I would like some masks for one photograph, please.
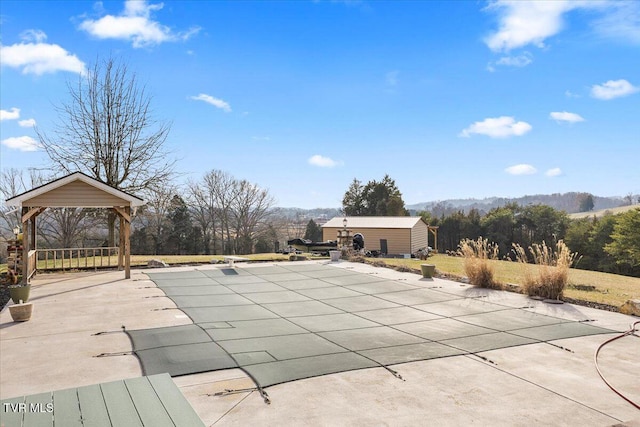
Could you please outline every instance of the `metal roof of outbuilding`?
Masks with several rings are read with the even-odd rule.
[[[347,221],[347,228],[392,228],[409,229],[414,227],[420,221],[424,222],[421,217],[397,216],[359,216],[357,217],[346,217]],[[344,217],[334,217],[326,223],[321,226],[323,228],[342,228]]]

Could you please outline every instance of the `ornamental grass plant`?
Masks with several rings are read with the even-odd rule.
[[[502,285],[494,279],[494,270],[491,261],[498,259],[498,245],[480,237],[476,240],[466,239],[461,240],[458,249],[458,253],[464,257],[464,270],[469,280],[470,284],[474,286],[495,289],[502,289]]]
[[[568,280],[569,269],[577,259],[577,253],[572,253],[563,241],[559,240],[554,246],[547,245],[544,241],[540,244],[534,244],[528,248],[528,253],[524,248],[517,244],[513,244],[513,250],[516,256],[517,261],[523,266],[524,272],[524,279],[522,285],[523,291],[530,296],[534,296],[546,299],[561,300],[563,296],[563,292]],[[531,262],[538,267],[533,270]]]

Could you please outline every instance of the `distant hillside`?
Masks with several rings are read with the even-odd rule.
[[[557,193],[549,195],[529,195],[517,198],[502,198],[494,197],[482,199],[454,199],[439,201],[424,202],[405,206],[412,211],[418,211],[425,210],[430,211],[438,216],[445,215],[461,210],[466,213],[472,209],[477,209],[483,214],[494,208],[501,207],[511,203],[516,203],[522,206],[541,204],[550,206],[556,209],[564,211],[571,214],[579,212],[579,201],[586,193],[569,192],[571,193]],[[625,204],[623,197],[607,197],[593,196],[594,202],[594,210],[605,210],[619,207]]]
[[[493,197],[481,199],[452,199],[437,201],[423,202],[405,206],[414,216],[418,211],[427,210],[436,216],[449,215],[461,210],[467,213],[472,209],[477,209],[481,214],[485,214],[492,209],[514,203],[523,206],[540,204],[547,205],[570,214],[578,214],[580,201],[587,193],[570,192],[561,194],[557,193],[549,195],[529,195],[517,198],[507,198]],[[339,208],[327,208],[305,209],[290,207],[278,207],[273,209],[273,215],[291,220],[328,219],[341,215]],[[628,209],[627,203],[623,197],[609,197],[593,196],[594,204],[594,209],[589,212],[581,213],[585,216],[593,215],[600,211],[613,211],[617,208]],[[638,200],[636,195],[633,200]]]
[[[312,209],[290,208],[277,207],[272,210],[272,214],[281,218],[300,221],[312,219],[324,219],[328,220],[336,216],[340,215],[340,209],[334,208],[318,208]]]

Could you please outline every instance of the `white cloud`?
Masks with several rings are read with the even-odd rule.
[[[512,175],[531,175],[537,173],[537,169],[531,165],[527,164],[519,164],[517,165],[511,166],[505,169],[505,172]]]
[[[314,166],[332,168],[341,164],[341,163],[334,160],[328,157],[325,157],[321,155],[314,155],[308,159],[308,163]]]
[[[582,95],[576,94],[568,90],[565,91],[565,96],[569,98],[580,98],[581,96]]]
[[[78,73],[84,73],[85,69],[85,64],[74,55],[73,55],[58,45],[45,43],[43,42],[46,38],[46,34],[38,30],[29,30],[22,34],[24,42],[19,43],[7,46],[0,46],[0,61],[2,66],[6,66],[21,69],[23,74],[30,74],[41,75],[47,73],[53,73],[57,71],[66,71]]]
[[[7,120],[15,120],[19,118],[20,116],[20,109],[15,107],[14,107],[10,109],[12,110],[0,110],[0,121]]]
[[[166,42],[181,40],[186,40],[199,31],[200,27],[193,27],[185,32],[175,33],[168,27],[151,18],[152,12],[162,9],[164,4],[149,4],[144,0],[126,0],[124,11],[119,16],[107,15],[97,20],[87,19],[80,23],[79,28],[100,39],[117,39],[131,41],[134,48],[138,48],[151,46]]]
[[[636,44],[640,44],[640,3],[636,1],[612,1],[606,3],[608,7],[604,12],[603,16],[592,23],[592,26],[597,33],[605,37],[615,39],[626,41]]]
[[[541,48],[545,47],[545,40],[559,33],[564,27],[564,15],[574,10],[587,10],[597,13],[597,17],[589,23],[596,32],[606,37],[619,39],[636,44],[640,44],[640,5],[637,1],[585,0],[522,1],[502,0],[492,0],[485,10],[496,13],[498,17],[498,29],[483,40],[493,52],[508,51],[529,45],[533,45]],[[584,15],[588,18],[594,15]]]
[[[214,106],[217,108],[221,109],[226,112],[232,112],[230,105],[225,101],[206,94],[200,94],[197,96],[191,96],[190,99],[202,101]]]
[[[487,66],[487,71],[493,72],[496,70],[495,66],[517,67],[519,68],[527,66],[533,62],[533,58],[532,54],[528,52],[525,52],[521,54],[516,56],[504,56],[494,62],[490,62]]]
[[[252,136],[252,138],[251,139],[255,141],[269,141],[271,138],[267,136]]]
[[[551,112],[549,117],[557,122],[567,122],[571,123],[582,122],[586,120],[576,113],[572,113],[564,111],[565,112]]]
[[[553,168],[546,171],[545,174],[548,177],[556,177],[562,175],[562,170],[559,168]]]
[[[473,134],[479,134],[486,135],[493,138],[505,138],[513,136],[521,136],[529,132],[533,128],[530,124],[522,121],[516,122],[514,118],[507,116],[503,116],[495,118],[487,118],[480,122],[475,122],[461,132],[458,136],[465,137],[469,137]]]
[[[640,87],[636,87],[626,80],[622,79],[620,80],[610,80],[600,85],[593,85],[591,89],[591,96],[598,99],[605,100],[610,100],[615,98],[627,96],[640,91]]]
[[[531,44],[543,48],[545,39],[558,33],[563,27],[562,14],[578,6],[578,2],[562,0],[548,1],[512,1],[498,0],[491,3],[486,10],[497,11],[500,23],[498,31],[486,38],[485,42],[492,51],[507,51]]]
[[[29,119],[27,119],[18,121],[18,125],[22,127],[33,127],[37,124],[36,123],[35,119],[31,118]]]
[[[498,65],[517,67],[523,67],[529,65],[532,61],[532,55],[528,52],[523,52],[525,53],[515,56],[506,56],[499,59],[496,63]]]
[[[545,40],[559,33],[564,27],[564,15],[573,10],[586,9],[598,13],[598,17],[590,22],[591,27],[598,33],[606,37],[622,39],[636,44],[640,43],[640,5],[637,1],[585,0],[522,1],[502,0],[492,0],[485,10],[498,14],[499,28],[483,40],[492,51],[508,51],[530,45],[534,45],[541,48],[545,47]]]
[[[19,137],[12,137],[2,140],[0,144],[7,146],[8,148],[26,152],[31,151],[37,151],[38,147],[39,147],[37,141],[32,138],[28,136],[23,136]]]

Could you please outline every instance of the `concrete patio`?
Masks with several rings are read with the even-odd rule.
[[[456,425],[473,423],[480,425],[608,425],[640,423],[640,412],[613,392],[598,375],[594,362],[594,354],[599,345],[618,333],[555,340],[550,343],[537,343],[469,354],[394,365],[402,380],[380,367],[337,373],[280,384],[266,388],[272,404],[266,405],[251,380],[240,368],[174,377],[174,381],[206,425],[244,425],[257,422],[266,425]],[[131,279],[124,280],[121,272],[82,273],[39,275],[33,280],[31,297],[34,307],[32,319],[24,323],[13,323],[6,307],[0,314],[0,399],[142,376],[142,368],[122,327],[132,330],[191,324],[191,320],[146,275],[152,270],[133,270]],[[420,287],[435,288],[467,297],[560,318],[618,331],[627,331],[638,318],[569,304],[555,305],[531,300],[523,295],[474,288],[455,282],[437,279],[427,281],[414,274],[357,264],[342,262],[330,265]],[[640,401],[640,343],[637,335],[629,335],[602,348],[599,358],[600,369],[611,384],[635,403]],[[163,268],[161,272],[213,269],[217,266]],[[249,269],[272,264],[251,264],[240,267]]]

